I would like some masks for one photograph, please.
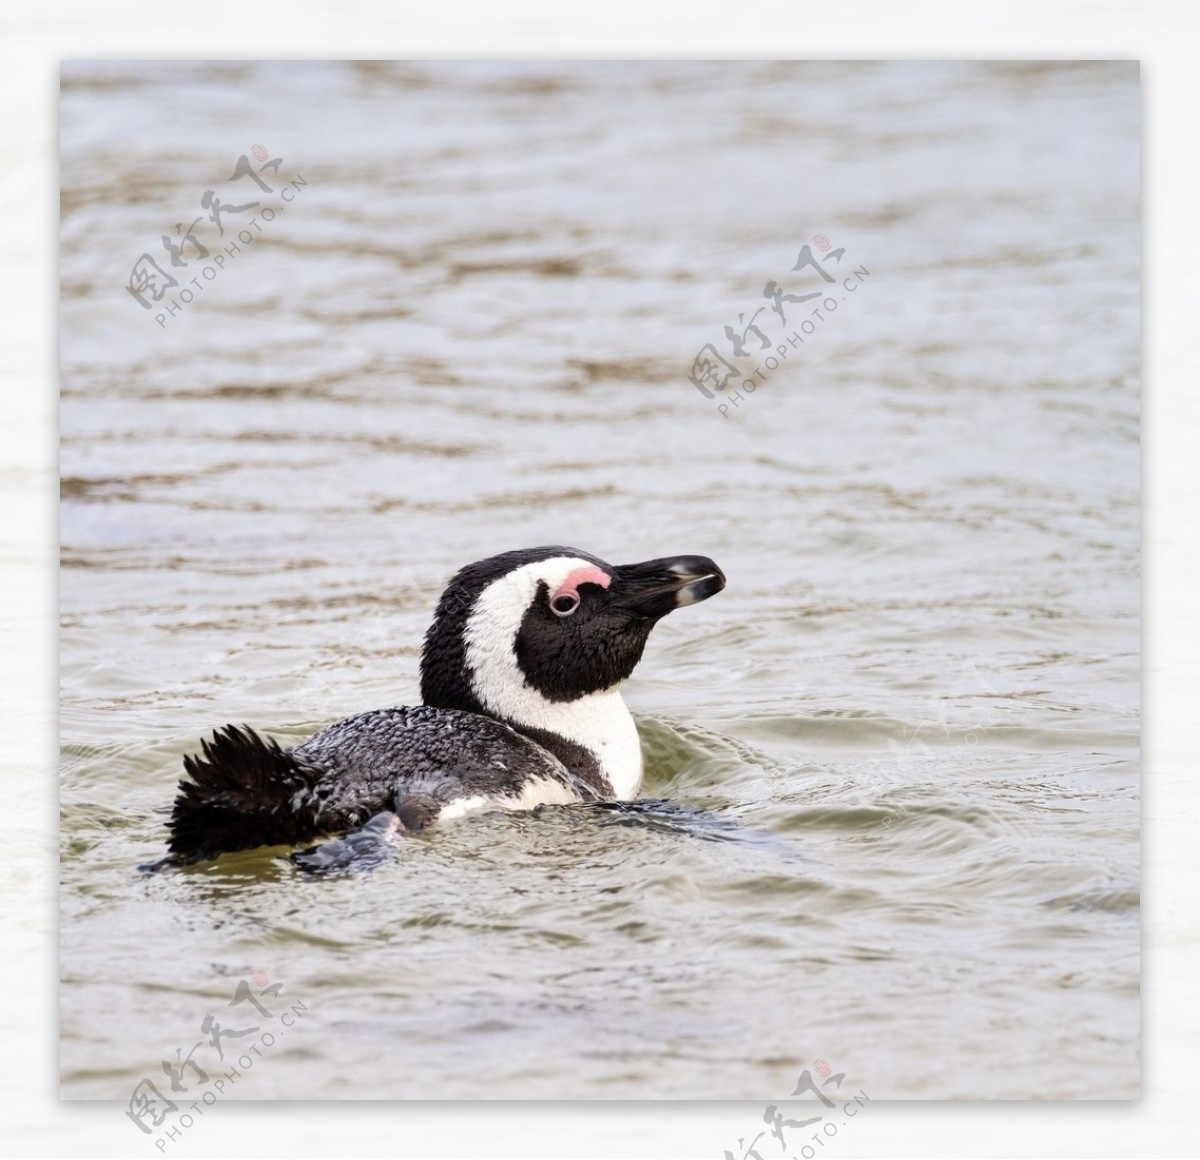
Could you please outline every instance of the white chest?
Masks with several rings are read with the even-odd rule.
[[[611,689],[567,703],[552,702],[533,689],[526,687],[506,693],[493,689],[485,699],[485,709],[512,722],[517,726],[546,731],[579,745],[594,755],[617,800],[631,800],[639,792],[643,778],[643,761],[640,741],[634,720],[618,691]]]
[[[564,705],[546,704],[563,712],[545,714],[555,723],[542,726],[582,746],[595,755],[618,800],[630,800],[638,795],[643,779],[643,763],[641,745],[634,720],[618,691],[613,689]]]

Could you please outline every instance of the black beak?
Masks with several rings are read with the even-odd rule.
[[[680,607],[701,602],[721,591],[726,586],[726,579],[720,568],[709,558],[701,556],[677,556],[617,567],[611,593],[613,605],[634,612],[641,617],[657,619]]]

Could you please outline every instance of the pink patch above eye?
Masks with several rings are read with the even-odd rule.
[[[575,569],[569,573],[551,595],[551,602],[564,594],[579,598],[578,588],[581,584],[588,583],[596,584],[606,589],[611,585],[611,577],[597,566],[590,565]]]

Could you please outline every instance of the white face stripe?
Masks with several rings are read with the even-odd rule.
[[[519,628],[543,581],[552,593],[575,571],[594,567],[589,561],[563,555],[525,565],[490,583],[477,598],[465,630],[467,664],[473,674],[473,691],[488,712],[527,728],[543,729],[580,744],[595,755],[619,800],[635,797],[642,781],[642,754],[636,728],[616,686],[566,703],[551,701],[527,684],[517,662],[514,647]]]

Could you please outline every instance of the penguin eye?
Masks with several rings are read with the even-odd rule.
[[[578,595],[571,593],[564,593],[555,597],[550,604],[551,610],[555,615],[561,618],[569,616],[576,611],[580,604]]]

